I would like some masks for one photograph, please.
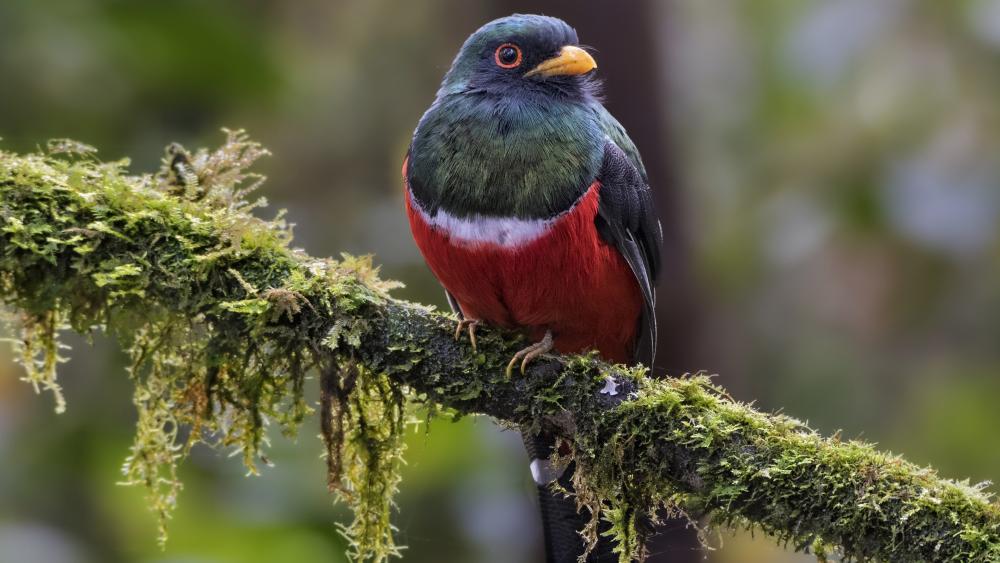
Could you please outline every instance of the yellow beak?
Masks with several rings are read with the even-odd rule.
[[[578,75],[584,74],[597,68],[597,63],[591,55],[581,48],[574,46],[564,46],[558,55],[544,61],[528,72],[523,76],[528,77],[539,75],[544,77]]]

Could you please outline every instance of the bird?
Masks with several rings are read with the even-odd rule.
[[[518,330],[533,342],[512,357],[504,374],[508,377],[548,352],[579,353],[595,350],[606,362],[653,364],[656,344],[655,291],[663,236],[643,162],[636,147],[621,124],[604,108],[595,57],[579,43],[577,32],[561,19],[542,15],[516,14],[488,22],[467,38],[444,77],[433,102],[418,123],[402,166],[405,207],[414,241],[458,317],[456,339],[467,329],[473,348],[478,325]],[[556,442],[553,436],[523,434],[538,488],[548,563],[575,562],[585,549],[578,533],[590,515],[577,513],[574,501],[552,490],[553,480],[567,486],[574,467],[557,467],[550,460]],[[608,547],[599,545],[588,560],[617,560]]]

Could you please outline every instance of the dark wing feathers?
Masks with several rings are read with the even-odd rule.
[[[620,252],[636,277],[644,300],[644,310],[640,321],[639,334],[636,350],[636,359],[650,367],[655,357],[656,336],[655,305],[655,283],[660,267],[660,249],[662,242],[662,230],[656,215],[651,191],[643,175],[619,146],[609,139],[605,146],[603,163],[597,179],[601,182],[598,215],[594,222],[602,238]]]

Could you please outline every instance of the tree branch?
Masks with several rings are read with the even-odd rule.
[[[355,509],[355,522],[347,528],[357,557],[381,559],[395,552],[387,517],[398,479],[404,397],[468,414],[487,414],[504,423],[554,432],[568,442],[577,466],[579,500],[609,520],[626,559],[641,554],[645,518],[665,508],[722,524],[757,528],[798,550],[886,561],[1000,561],[1000,509],[980,487],[952,481],[860,442],[822,437],[792,418],[762,413],[737,402],[703,376],[653,380],[639,368],[608,365],[592,357],[555,357],[534,363],[525,376],[504,380],[505,363],[523,343],[514,335],[482,330],[476,351],[451,336],[455,319],[423,306],[394,299],[367,259],[317,260],[289,247],[290,231],[280,220],[255,219],[244,195],[258,182],[243,170],[264,151],[237,133],[218,151],[191,154],[174,145],[156,176],[128,176],[122,163],[99,163],[89,148],[61,141],[44,154],[21,156],[0,152],[0,295],[21,316],[21,355],[32,383],[56,391],[57,333],[64,326],[85,334],[98,328],[116,335],[131,354],[139,419],[136,441],[126,467],[130,480],[147,485],[154,510],[167,515],[178,488],[173,468],[197,440],[238,448],[253,468],[269,420],[292,432],[310,409],[301,397],[304,379],[316,367],[323,376],[323,428],[330,454],[331,486]],[[177,426],[191,427],[190,438],[178,438]]]

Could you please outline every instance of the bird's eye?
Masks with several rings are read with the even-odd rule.
[[[510,43],[506,43],[499,46],[495,52],[495,61],[498,66],[502,68],[509,69],[515,68],[521,64],[522,58],[522,51],[518,46]]]

